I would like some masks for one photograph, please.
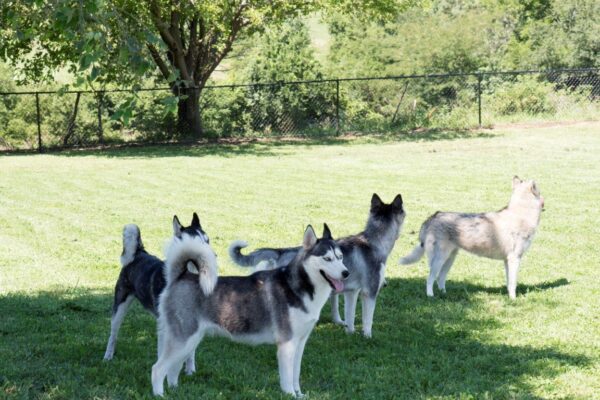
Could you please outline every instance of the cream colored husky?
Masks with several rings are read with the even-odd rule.
[[[515,176],[512,183],[513,190],[508,206],[498,212],[473,213],[436,212],[423,223],[419,235],[420,242],[410,254],[400,259],[400,264],[409,264],[417,262],[426,251],[429,262],[430,272],[427,282],[427,295],[433,297],[433,284],[436,279],[440,290],[445,293],[445,281],[459,248],[483,257],[504,260],[508,293],[510,298],[516,298],[517,276],[521,258],[530,245],[536,231],[544,204],[544,200],[535,182],[531,180],[522,180]]]

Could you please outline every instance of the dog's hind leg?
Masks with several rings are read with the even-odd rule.
[[[332,319],[333,323],[340,325],[345,325],[344,321],[341,318],[339,312],[339,295],[335,294],[331,294],[331,309]]]
[[[184,360],[188,357],[191,351],[196,348],[201,339],[201,335],[195,335],[187,339],[186,344],[176,343],[169,337],[164,337],[162,352],[157,362],[153,365],[151,377],[153,390],[153,394],[161,396],[164,394],[164,380],[166,376],[170,386],[176,386],[179,373]]]
[[[298,343],[293,340],[287,340],[289,341],[278,344],[277,353],[278,363],[280,378],[280,385],[283,392],[293,395],[295,395],[293,380],[294,382],[294,364],[296,351],[298,347]]]
[[[429,262],[430,272],[427,281],[427,288],[426,292],[428,297],[434,297],[433,287],[434,283],[440,272],[444,263],[448,257],[448,254],[438,245],[434,243],[433,248],[429,257]]]
[[[351,290],[353,291],[344,292],[344,309],[346,329],[346,333],[354,333],[355,314],[357,302],[358,298],[359,290]]]
[[[445,285],[448,273],[452,266],[458,251],[458,249],[454,249],[450,254],[446,261],[444,263],[441,269],[437,278],[438,287],[442,293],[446,293]]]
[[[132,301],[134,300],[134,296],[128,289],[119,286],[119,282],[117,282],[117,287],[115,290],[115,295],[111,320],[111,331],[104,356],[104,360],[111,360],[113,357],[116,345],[118,334],[120,327]]]
[[[195,349],[194,349],[186,360],[185,363],[185,371],[186,375],[191,375],[196,371],[195,362]]]
[[[372,297],[372,296],[364,293],[361,299],[362,311],[362,315],[363,333],[365,337],[370,338],[372,337],[372,328],[374,313],[376,302],[376,297]]]

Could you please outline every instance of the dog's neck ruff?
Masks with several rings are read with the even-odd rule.
[[[395,220],[390,224],[383,228],[374,224],[369,221],[363,233],[368,242],[375,250],[381,261],[385,263],[394,246],[399,234],[400,225]]]

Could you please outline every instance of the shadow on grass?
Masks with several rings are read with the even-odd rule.
[[[245,155],[265,157],[287,155],[291,150],[284,151],[283,148],[324,146],[337,145],[348,145],[367,143],[416,142],[422,141],[427,142],[449,140],[484,138],[491,138],[499,135],[487,132],[466,130],[445,130],[433,129],[420,131],[385,133],[372,133],[366,134],[350,133],[339,136],[311,136],[281,137],[249,139],[245,138],[237,139],[225,139],[214,141],[206,141],[183,143],[169,143],[153,144],[135,143],[110,145],[104,148],[70,149],[54,149],[45,151],[56,156],[73,157],[92,156],[114,158],[145,158],[217,156],[224,157],[247,156]],[[0,155],[37,154],[33,151],[15,151],[13,152],[0,152]]]
[[[551,348],[537,348],[499,343],[491,338],[495,330],[505,328],[470,293],[489,290],[463,282],[452,286],[464,286],[466,290],[452,290],[443,298],[431,300],[424,295],[424,279],[391,279],[379,298],[372,339],[368,340],[358,334],[346,335],[342,328],[331,323],[327,306],[307,345],[302,370],[302,389],[319,398],[413,398],[444,396],[451,398],[495,398],[522,397],[535,398],[531,381],[551,379],[568,368],[587,365],[590,361],[581,355],[573,355]],[[127,316],[121,330],[115,358],[110,362],[101,361],[109,331],[112,294],[106,291],[77,290],[38,293],[31,295],[13,294],[0,297],[0,392],[7,397],[30,398],[39,397],[82,398],[151,398],[150,369],[156,358],[155,320],[136,303]],[[207,338],[197,350],[197,373],[191,377],[181,376],[179,389],[168,390],[169,398],[283,398],[279,391],[275,346],[249,346],[233,343],[221,338]],[[547,290],[567,284],[565,279],[531,286],[528,290]],[[526,297],[510,305],[515,308]],[[498,291],[494,288],[489,293],[496,295]]]

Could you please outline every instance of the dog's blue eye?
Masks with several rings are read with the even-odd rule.
[[[324,260],[329,262],[333,260],[332,259],[331,257],[324,257]]]

